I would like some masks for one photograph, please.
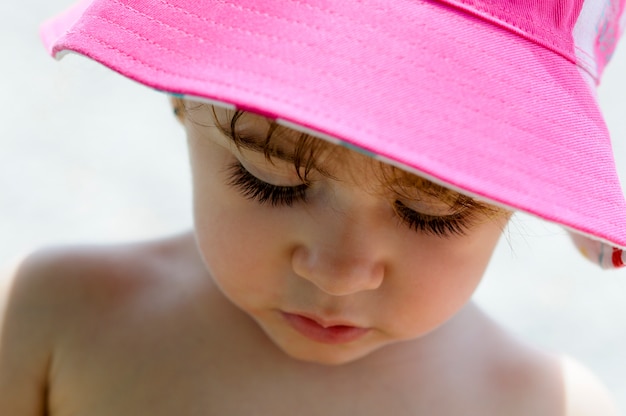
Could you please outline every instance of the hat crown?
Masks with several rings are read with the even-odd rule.
[[[598,82],[606,65],[610,59],[626,24],[626,0],[443,0],[443,2],[460,8],[519,34],[558,53],[577,64],[586,71]]]

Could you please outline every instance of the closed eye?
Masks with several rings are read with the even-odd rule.
[[[229,179],[228,184],[240,191],[243,196],[260,204],[269,204],[272,206],[291,206],[297,202],[302,202],[306,201],[306,192],[309,188],[309,184],[301,184],[293,186],[283,186],[270,184],[258,178],[252,174],[238,161],[228,167]]]
[[[403,222],[405,224],[414,231],[438,236],[447,237],[465,235],[472,222],[472,212],[469,208],[452,214],[439,216],[426,214],[418,212],[406,206],[400,201],[394,201],[394,210]]]

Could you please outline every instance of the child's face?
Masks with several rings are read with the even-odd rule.
[[[494,215],[460,212],[474,208],[452,208],[431,195],[399,200],[380,181],[372,168],[372,161],[364,156],[343,150],[334,158],[330,154],[315,164],[326,172],[311,171],[304,186],[292,162],[273,157],[271,162],[259,151],[237,146],[216,127],[211,107],[193,107],[184,119],[189,138],[194,190],[195,224],[199,248],[213,278],[227,297],[256,321],[275,344],[291,357],[312,362],[338,364],[355,360],[387,344],[421,337],[447,321],[467,302],[479,282],[508,217],[504,212]],[[248,139],[265,139],[268,122],[260,117],[245,114],[238,126]],[[278,147],[284,156],[293,152],[293,140],[278,140]],[[220,124],[229,126],[231,111],[215,109]],[[454,228],[464,229],[461,234],[450,232]]]

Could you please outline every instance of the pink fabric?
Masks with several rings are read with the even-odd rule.
[[[61,38],[65,35],[68,28],[73,26],[80,18],[84,13],[87,8],[92,2],[92,0],[83,0],[78,2],[63,13],[59,15],[54,19],[49,21],[44,24],[40,33],[43,42],[50,53],[54,53],[52,50],[52,46]]]
[[[520,34],[535,42],[560,54],[576,63],[584,69],[598,82],[605,67],[610,59],[624,28],[623,16],[626,0],[527,0],[518,2],[494,0],[446,0],[447,2]],[[583,26],[582,41],[573,36],[580,19],[584,19]],[[596,12],[580,14],[584,6],[595,10]]]
[[[580,60],[573,32],[580,24],[582,0],[557,1],[453,0],[446,2],[419,0],[316,1],[312,0],[261,1],[257,0],[96,0],[79,20],[66,18],[50,22],[42,31],[52,55],[67,50],[84,54],[141,83],[172,93],[221,101],[321,132],[405,168],[471,194],[554,221],[580,233],[625,249],[626,245],[626,205],[615,169],[608,133],[586,76],[600,76]]]
[[[536,42],[561,54],[574,62],[577,61],[572,33],[585,0],[536,0],[512,1],[477,0],[449,0],[450,3],[516,32]]]

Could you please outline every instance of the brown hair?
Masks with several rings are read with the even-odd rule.
[[[232,110],[227,123],[220,123],[214,106],[202,103],[185,101],[176,97],[173,101],[175,114],[181,119],[190,115],[190,111],[207,108],[211,110],[215,125],[221,132],[232,140],[237,147],[244,148],[252,147],[263,152],[266,158],[271,162],[275,154],[280,153],[278,143],[288,140],[293,144],[293,150],[289,155],[301,180],[306,184],[308,174],[314,170],[324,175],[332,177],[318,162],[322,154],[325,161],[332,159],[338,160],[347,157],[354,157],[356,152],[346,147],[336,145],[307,133],[297,131],[279,124],[272,120],[268,120],[269,126],[263,139],[252,139],[240,134],[238,130],[238,124],[243,116],[250,113],[240,110]],[[367,157],[372,162],[369,164],[382,186],[393,194],[408,200],[414,200],[417,196],[426,194],[444,202],[454,211],[469,210],[489,216],[511,214],[507,210],[482,202],[392,165]]]

